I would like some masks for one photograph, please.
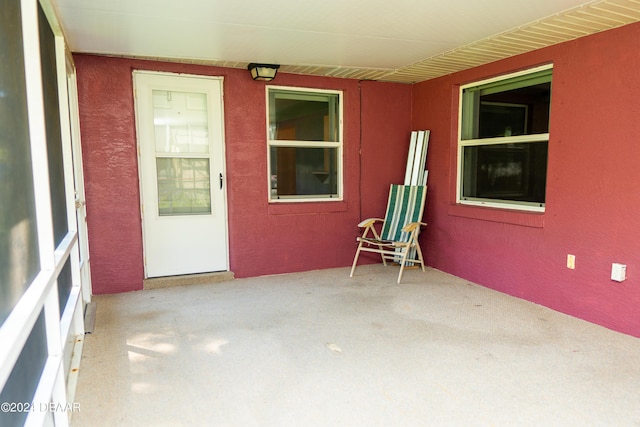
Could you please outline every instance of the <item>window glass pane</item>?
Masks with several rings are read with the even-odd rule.
[[[309,148],[287,147],[271,147],[270,151],[271,177],[271,196],[275,198],[281,196],[304,195],[310,196],[314,195],[321,196],[337,196],[338,186],[337,166],[338,148]]]
[[[206,93],[192,93],[158,90],[152,91],[154,113],[155,141],[156,153],[209,153],[207,98]]]
[[[324,141],[339,141],[338,132],[339,127],[338,118],[338,94],[311,93],[274,90],[270,90],[269,109],[270,113],[269,130],[269,140]]]
[[[211,203],[209,159],[203,158],[156,158],[157,174],[159,215],[211,214]]]
[[[462,140],[549,133],[549,110],[551,91],[551,69],[536,73],[533,77],[521,76],[516,78],[468,88],[463,90],[462,135]]]
[[[46,128],[48,161],[54,237],[54,243],[56,248],[68,232],[68,227],[66,205],[66,194],[65,189],[59,102],[57,79],[55,44],[55,38],[42,8],[38,2],[38,12],[43,84],[43,88]]]
[[[462,161],[459,173],[461,182],[459,197],[460,201],[503,203],[509,207],[539,210],[544,207],[545,202],[552,68],[478,84],[463,89],[461,98],[462,110],[460,127],[461,131],[460,140]]]
[[[35,392],[43,372],[44,366],[48,356],[47,349],[47,342],[44,317],[44,311],[41,312],[37,320],[0,394],[0,402],[13,402],[32,403]],[[29,411],[18,411],[14,412],[0,411],[0,426],[23,426]]]
[[[40,269],[35,218],[35,208],[30,146],[26,100],[26,90],[21,21],[20,2],[11,1],[4,2],[0,20],[0,50],[2,57],[0,64],[0,166],[0,205],[0,325],[5,320],[14,306]]]
[[[545,200],[547,153],[548,142],[544,141],[531,143],[468,146],[463,148],[463,181],[462,198],[492,199],[538,203],[543,204]]]
[[[71,292],[72,286],[72,276],[70,259],[68,258],[59,275],[57,281],[58,290],[59,304],[60,317],[62,317],[64,309],[69,298]]]

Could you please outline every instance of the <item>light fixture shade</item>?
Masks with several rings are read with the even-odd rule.
[[[250,72],[253,79],[254,80],[270,81],[274,79],[276,75],[278,69],[281,65],[273,64],[268,64],[250,63],[247,68]]]

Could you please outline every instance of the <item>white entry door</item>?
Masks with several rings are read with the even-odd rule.
[[[224,153],[222,99],[222,79],[136,71],[134,75],[138,138],[145,260],[145,274],[146,278],[228,270],[228,248],[224,174]]]

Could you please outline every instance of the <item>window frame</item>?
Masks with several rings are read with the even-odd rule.
[[[463,90],[470,88],[510,79],[542,71],[553,70],[553,64],[543,65],[466,84],[460,85],[459,90],[457,149],[456,180],[456,204],[514,210],[537,213],[544,213],[546,208],[546,196],[544,203],[476,198],[470,199],[462,196],[464,178],[463,161],[465,147],[498,145],[522,143],[549,142],[549,132],[545,133],[510,136],[486,138],[462,139],[463,131]]]
[[[267,145],[266,149],[267,161],[267,178],[266,182],[267,186],[268,202],[273,203],[324,202],[332,202],[343,201],[344,168],[343,163],[344,141],[343,137],[344,133],[343,117],[344,111],[344,94],[342,90],[312,88],[288,86],[268,85],[265,88],[266,106],[266,125],[265,129]],[[338,120],[337,141],[313,141],[281,140],[271,139],[270,122],[270,90],[279,90],[293,92],[334,95],[338,95]],[[316,196],[302,195],[273,196],[271,189],[271,147],[316,148],[337,148],[337,193],[335,196],[331,195],[320,195]]]

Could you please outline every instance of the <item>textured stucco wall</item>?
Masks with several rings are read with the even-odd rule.
[[[74,55],[78,76],[81,127],[86,184],[89,233],[94,294],[141,290],[144,274],[132,76],[134,69],[218,76],[224,77],[224,108],[230,267],[237,277],[242,277],[345,266],[351,263],[362,212],[375,211],[376,216],[383,215],[385,199],[380,203],[380,194],[386,194],[389,185],[404,173],[410,131],[411,87],[406,85],[296,75],[278,74],[274,85],[343,90],[344,97],[344,200],[340,202],[268,204],[267,199],[267,169],[265,83],[251,80],[247,71],[243,70],[84,55]],[[375,261],[364,256],[362,262]]]
[[[413,127],[432,129],[428,166],[430,187],[426,219],[430,224],[423,237],[424,249],[430,265],[481,284],[632,335],[640,336],[640,238],[640,186],[640,142],[640,80],[637,76],[640,68],[640,24],[633,24],[416,85],[413,89]],[[455,206],[458,107],[459,85],[547,63],[553,63],[553,72],[546,207],[545,214],[520,213],[484,208]],[[623,284],[609,280],[613,262],[627,264],[628,279]],[[576,267],[573,271],[566,267],[567,254],[576,254]]]
[[[225,125],[231,269],[240,277],[350,265],[355,247],[356,224],[362,217],[382,215],[388,184],[402,180],[410,129],[431,129],[428,160],[429,186],[425,219],[429,224],[421,238],[428,264],[478,283],[634,336],[640,336],[640,279],[639,253],[640,169],[636,166],[640,155],[640,80],[636,75],[640,65],[640,24],[634,24],[411,86],[280,74],[275,84],[345,90],[345,201],[337,203],[271,205],[267,204],[264,84],[250,81],[247,71],[81,55],[75,56],[78,75],[94,293],[110,293],[140,289],[143,277],[141,226],[131,71],[137,69],[224,76]],[[550,131],[546,213],[538,214],[455,205],[458,101],[458,85],[546,63],[554,63]],[[628,279],[622,284],[609,280],[612,262],[627,264]],[[566,269],[566,255],[576,254],[576,270]]]

